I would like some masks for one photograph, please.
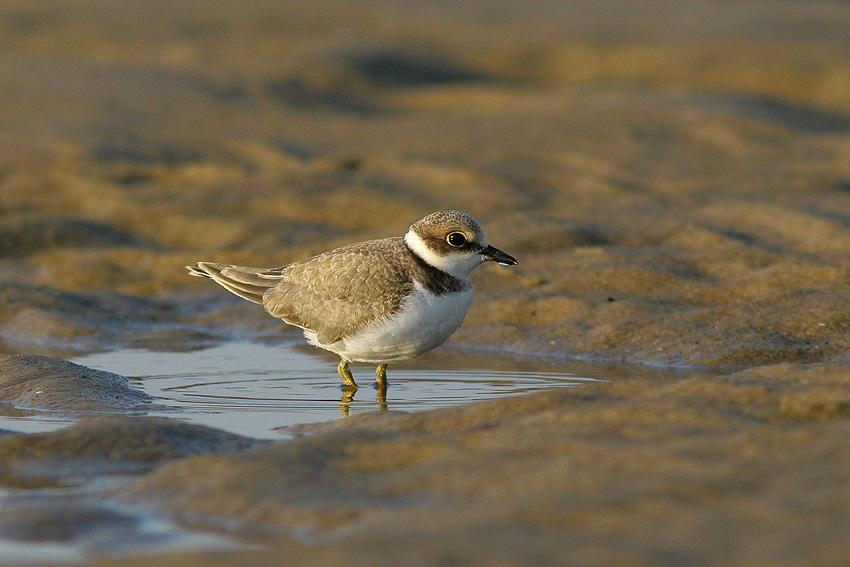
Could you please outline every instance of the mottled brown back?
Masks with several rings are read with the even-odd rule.
[[[281,281],[263,295],[263,305],[270,314],[294,325],[317,332],[319,343],[330,344],[350,335],[372,321],[388,316],[399,308],[404,297],[413,291],[413,280],[409,268],[413,256],[399,236],[382,240],[351,244],[287,266],[267,271],[263,275],[280,275]]]

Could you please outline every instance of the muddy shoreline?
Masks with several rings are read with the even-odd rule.
[[[158,554],[161,565],[266,565],[271,561],[310,565],[843,565],[850,554],[850,449],[846,444],[850,413],[850,98],[850,6],[843,2],[560,2],[315,2],[304,5],[221,1],[169,4],[98,0],[84,4],[44,2],[1,5],[0,156],[0,412],[79,410],[99,415],[43,437],[0,434],[0,486],[30,497],[38,490],[120,473],[130,480],[97,497],[143,506],[174,521],[262,543],[262,548]],[[423,365],[498,352],[618,366],[622,379],[413,415],[390,411],[316,426],[294,441],[269,445],[140,415],[146,403],[117,376],[106,378],[62,361],[76,354],[118,348],[190,349],[240,337],[266,341],[287,332],[262,312],[186,276],[184,265],[204,260],[272,267],[354,241],[399,235],[424,214],[447,208],[465,210],[482,222],[492,243],[520,260],[517,267],[484,266],[473,277],[477,295],[463,327]],[[0,504],[0,534],[62,532],[72,521],[35,515],[27,527],[14,523]],[[98,526],[113,515],[100,505],[75,511]],[[98,566],[147,564],[151,558],[100,556]],[[37,409],[21,383],[52,396]],[[112,450],[119,437],[133,450]]]

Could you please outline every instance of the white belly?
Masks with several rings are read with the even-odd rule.
[[[471,304],[473,294],[471,286],[466,291],[437,296],[416,284],[415,290],[404,302],[400,311],[390,317],[369,326],[354,336],[328,345],[317,343],[315,332],[305,331],[305,335],[311,344],[331,351],[350,361],[378,364],[413,358],[442,344],[462,323]]]

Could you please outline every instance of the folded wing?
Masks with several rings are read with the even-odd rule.
[[[320,344],[331,344],[352,335],[372,322],[389,316],[399,308],[405,296],[413,291],[413,281],[402,263],[387,260],[408,253],[401,237],[382,240],[380,247],[368,242],[349,245],[300,262],[273,269],[236,266],[204,262],[188,267],[191,275],[211,278],[229,291],[252,302],[262,304],[268,313],[302,329],[316,332]]]

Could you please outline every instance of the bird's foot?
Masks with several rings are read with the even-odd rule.
[[[346,359],[342,359],[339,364],[337,369],[339,374],[342,379],[343,383],[343,390],[356,390],[358,387],[354,379],[349,367],[349,363]]]

